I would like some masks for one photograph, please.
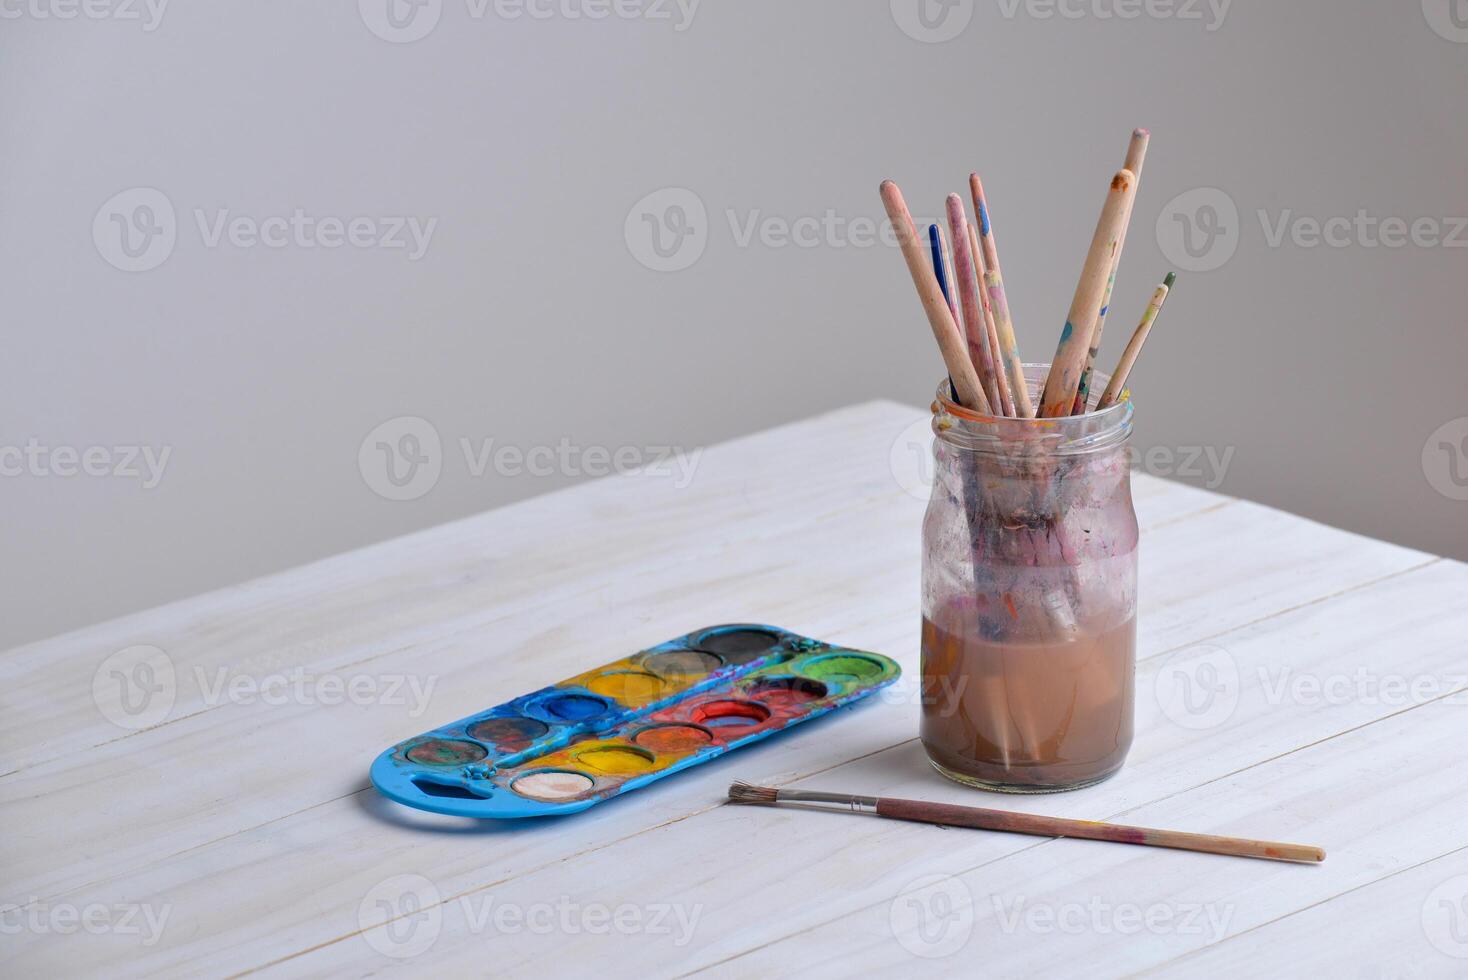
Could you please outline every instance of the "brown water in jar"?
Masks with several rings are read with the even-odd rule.
[[[924,617],[922,628],[922,741],[930,758],[946,776],[975,785],[1014,792],[1040,792],[1077,788],[1103,780],[1121,767],[1133,739],[1136,618],[1108,629],[1081,634],[1064,641],[986,639],[978,634],[978,618],[947,616],[941,626]]]

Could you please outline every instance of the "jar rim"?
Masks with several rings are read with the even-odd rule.
[[[963,406],[953,399],[949,383],[946,377],[939,383],[932,407],[934,432],[940,438],[976,452],[1011,453],[1020,447],[1046,454],[1071,455],[1099,452],[1125,443],[1132,434],[1134,406],[1128,397],[1102,411],[1056,418],[1015,418],[981,413]],[[1027,385],[1036,404],[1050,364],[1024,363]],[[1092,391],[1103,391],[1110,377],[1094,371]]]

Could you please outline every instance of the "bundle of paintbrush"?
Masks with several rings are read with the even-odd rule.
[[[1124,383],[1174,281],[1173,275],[1157,290],[1107,390],[1098,400],[1092,397],[1093,368],[1100,346],[1149,139],[1146,129],[1133,132],[1124,167],[1110,179],[1105,200],[1053,361],[1038,394],[1038,405],[1029,390],[1006,292],[987,201],[979,174],[970,174],[969,187],[976,220],[970,220],[962,196],[950,193],[945,203],[947,236],[938,224],[929,226],[925,250],[901,192],[891,179],[881,184],[881,195],[948,371],[957,405],[983,416],[1020,419],[1053,418],[1103,410],[1125,397]]]
[[[1092,393],[1094,370],[1149,138],[1146,130],[1132,134],[1123,169],[1110,178],[1102,208],[1054,357],[1046,373],[1028,372],[1018,350],[1015,323],[1008,303],[989,206],[979,174],[969,176],[972,219],[962,196],[950,193],[945,202],[945,228],[933,223],[927,230],[925,248],[900,190],[890,179],[881,185],[881,196],[950,377],[940,415],[997,432],[1004,473],[980,472],[979,456],[964,453],[959,461],[960,485],[945,488],[967,516],[977,582],[987,564],[1066,565],[1069,546],[1064,518],[1075,496],[1064,492],[1068,468],[1051,454],[1059,428],[1042,420],[1104,412],[1128,397],[1124,384],[1174,281],[1172,275],[1158,288],[1117,369],[1099,398]],[[1073,627],[1077,586],[1073,583],[1043,601],[1050,626]]]

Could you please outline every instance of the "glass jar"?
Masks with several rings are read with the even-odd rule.
[[[923,528],[922,611],[922,743],[936,770],[971,787],[1032,794],[1080,788],[1101,781],[1121,768],[1133,738],[1138,527],[1131,499],[1129,445],[1133,407],[1126,400],[1102,412],[1057,419],[1006,419],[981,415],[953,403],[945,381],[933,406],[935,478]],[[1036,402],[1048,365],[1024,366]],[[1107,378],[1092,385],[1101,392]]]

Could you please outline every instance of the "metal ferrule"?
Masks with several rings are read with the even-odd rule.
[[[878,797],[811,791],[787,790],[782,789],[778,791],[777,799],[782,802],[800,802],[834,804],[847,808],[856,813],[876,813]]]

